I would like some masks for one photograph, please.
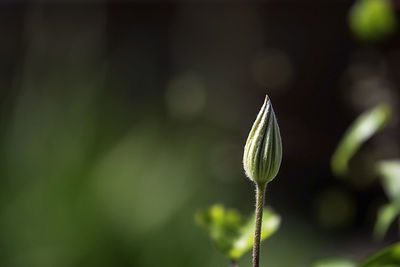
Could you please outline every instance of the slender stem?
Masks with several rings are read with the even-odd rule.
[[[239,267],[239,266],[236,260],[231,260],[231,265],[229,266],[234,267]]]
[[[266,186],[266,184],[256,184],[256,200],[255,221],[255,230],[253,248],[253,267],[259,267],[260,252],[260,248],[261,230],[263,213],[264,203],[264,197]]]

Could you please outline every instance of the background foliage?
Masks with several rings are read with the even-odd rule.
[[[266,201],[281,218],[280,229],[262,244],[262,266],[278,267],[309,266],[321,258],[339,259],[347,264],[360,261],[377,250],[399,239],[396,224],[391,223],[380,241],[372,239],[375,222],[381,208],[395,201],[385,183],[388,170],[382,161],[399,159],[399,137],[400,34],[396,31],[398,7],[385,1],[352,1],[303,2],[297,1],[269,1],[265,3],[96,3],[37,3],[1,4],[0,87],[0,267],[93,266],[227,266],[228,260],[214,248],[203,230],[197,227],[194,218],[196,212],[217,203],[237,209],[244,215],[253,212],[253,186],[244,176],[241,163],[244,141],[267,92],[271,97],[281,130],[284,157],[280,173],[267,189]],[[330,164],[332,155],[349,126],[362,113],[375,107],[380,103],[390,106],[392,115],[385,128],[361,142],[356,152],[348,158],[348,171],[342,179],[335,179]],[[248,252],[240,261],[240,266],[251,266]]]

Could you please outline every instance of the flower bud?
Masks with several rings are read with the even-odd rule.
[[[282,149],[281,138],[279,128],[271,102],[268,96],[266,96],[265,101],[254,123],[250,132],[244,149],[243,164],[246,175],[253,181],[258,184],[265,184],[271,181],[277,174],[279,170],[282,158]]]

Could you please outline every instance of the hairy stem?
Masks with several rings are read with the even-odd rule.
[[[266,186],[266,184],[256,184],[256,200],[255,221],[255,230],[253,248],[253,267],[259,267],[260,249],[261,230],[263,213],[264,201],[264,197]]]

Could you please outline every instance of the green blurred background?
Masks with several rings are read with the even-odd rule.
[[[390,11],[373,7],[368,12],[358,11],[355,1],[271,1],[262,2],[204,2],[136,3],[96,2],[2,3],[0,10],[0,267],[135,266],[227,266],[228,260],[213,247],[205,232],[195,224],[194,215],[198,210],[216,203],[239,209],[243,214],[252,214],[255,188],[243,173],[241,160],[245,139],[267,92],[271,97],[281,130],[284,154],[280,173],[267,189],[266,202],[283,218],[279,231],[262,245],[262,266],[275,267],[309,266],[320,258],[338,256],[357,260],[398,238],[399,230],[393,225],[383,241],[373,241],[372,232],[377,209],[387,198],[371,169],[371,162],[378,158],[396,158],[400,156],[399,106],[400,66],[400,35],[396,30],[396,3]],[[361,112],[382,102],[391,104],[393,115],[388,127],[366,143],[352,160],[348,179],[335,179],[330,169],[330,159],[345,130]],[[250,266],[250,252],[240,262],[240,266]]]

